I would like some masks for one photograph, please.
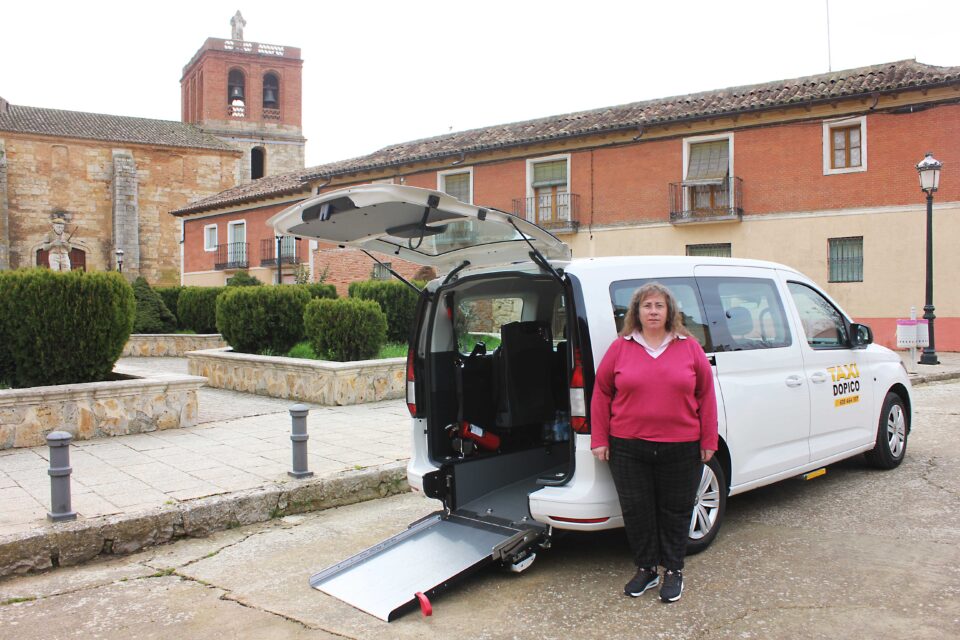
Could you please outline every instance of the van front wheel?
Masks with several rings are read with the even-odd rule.
[[[900,396],[892,392],[887,392],[879,420],[875,448],[864,455],[871,465],[880,469],[893,469],[901,463],[905,455],[909,430],[908,415],[903,401]]]
[[[727,492],[725,479],[723,470],[715,454],[710,461],[704,464],[700,482],[698,487],[688,535],[687,554],[692,555],[703,551],[712,543],[720,528],[725,511]]]

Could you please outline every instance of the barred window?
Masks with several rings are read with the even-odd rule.
[[[392,267],[392,262],[385,262],[383,263],[374,263],[373,267],[372,276],[373,280],[390,280],[391,275],[388,269]]]
[[[442,176],[442,191],[465,203],[472,203],[470,172],[457,173],[447,174]]]
[[[863,236],[857,237],[829,238],[829,282],[863,282]]]
[[[731,243],[714,243],[712,244],[700,244],[686,245],[686,256],[692,256],[721,257],[732,257],[732,247]]]

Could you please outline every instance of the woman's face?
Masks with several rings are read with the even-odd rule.
[[[657,293],[653,293],[640,301],[639,306],[639,318],[642,329],[656,331],[665,329],[667,311],[667,305],[665,297],[661,294]]]

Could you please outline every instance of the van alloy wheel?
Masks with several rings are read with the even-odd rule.
[[[906,444],[906,422],[902,407],[898,404],[892,404],[889,408],[887,415],[887,435],[888,445],[891,455],[896,458],[901,458]]]
[[[887,470],[895,468],[901,463],[905,456],[910,427],[909,418],[904,400],[897,393],[887,392],[879,419],[875,445],[873,449],[865,453],[866,460],[874,467]]]
[[[692,554],[697,553],[707,548],[712,542],[719,530],[725,510],[727,489],[723,470],[715,455],[708,463],[704,464],[700,482],[698,486],[693,512],[691,518],[688,536],[687,553]]]

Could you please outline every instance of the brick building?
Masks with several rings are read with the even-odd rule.
[[[952,249],[960,230],[960,174],[960,122],[960,67],[936,67],[906,60],[844,71],[655,100],[478,129],[390,146],[367,156],[270,177],[195,202],[172,212],[184,221],[184,283],[218,283],[237,266],[264,269],[260,277],[272,280],[269,247],[276,241],[264,222],[274,213],[314,193],[367,182],[384,181],[443,190],[463,200],[515,213],[549,228],[572,247],[575,257],[627,254],[703,254],[769,259],[795,266],[822,283],[852,315],[873,326],[879,343],[892,344],[896,317],[906,317],[911,305],[922,308],[924,291],[925,201],[914,166],[929,150],[946,165],[936,201],[935,259],[938,349],[960,350],[960,290],[952,274],[960,270],[960,256]],[[348,251],[326,246],[310,253],[293,239],[281,239],[283,261],[315,260],[314,274],[326,265],[335,282],[370,277],[372,267]],[[249,254],[242,266],[218,256],[215,241],[230,227],[243,224],[248,230]]]
[[[48,264],[44,247],[54,219],[66,219],[72,267],[102,270],[116,268],[116,249],[123,250],[123,272],[143,276],[156,285],[180,282],[182,230],[168,212],[258,177],[302,169],[304,141],[301,128],[301,61],[299,49],[244,41],[239,11],[232,22],[234,31],[232,40],[209,38],[184,69],[182,80],[182,122],[178,122],[13,105],[0,98],[0,269]]]

